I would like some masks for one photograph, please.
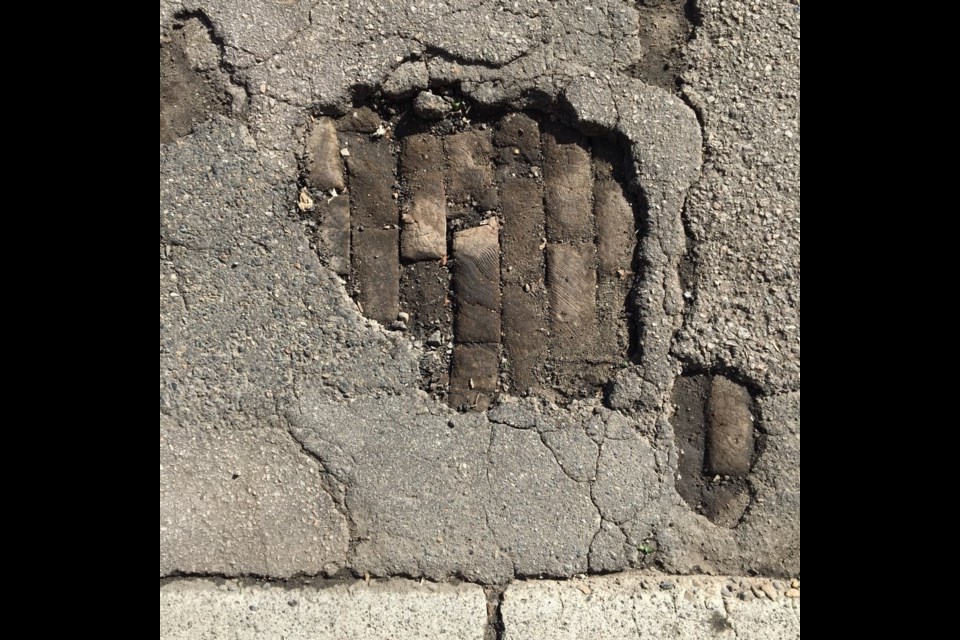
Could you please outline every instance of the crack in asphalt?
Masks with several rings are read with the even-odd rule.
[[[669,228],[676,222],[672,219],[659,222],[666,228],[653,234],[655,245],[646,249],[652,254],[657,254],[656,265],[643,255],[644,264],[651,265],[649,287],[640,291],[647,293],[652,289],[660,289],[660,310],[665,318],[673,317],[674,321],[664,323],[672,326],[667,337],[661,332],[652,332],[648,336],[650,343],[660,346],[665,338],[667,354],[676,359],[672,351],[678,332],[686,322],[687,314],[692,308],[681,298],[681,309],[678,322],[675,314],[668,313],[672,303],[670,297],[672,274],[668,271],[671,267],[676,269],[679,282],[679,266],[684,252],[668,251],[669,237],[664,234],[677,230]],[[496,61],[453,53],[447,48],[430,44],[432,38],[404,35],[401,24],[388,36],[396,37],[409,44],[415,44],[425,48],[421,52],[407,54],[393,69],[409,61],[422,59],[429,70],[441,63],[458,64],[478,70],[489,72],[501,71],[505,67],[536,55],[546,55],[548,47],[557,40],[549,38],[540,24],[542,43],[532,45],[515,56],[503,61]],[[541,442],[565,476],[579,484],[587,483],[589,487],[589,497],[601,521],[597,530],[590,539],[587,555],[588,567],[594,544],[606,521],[616,525],[627,540],[626,526],[641,512],[635,507],[633,515],[619,522],[605,517],[595,494],[606,436],[599,439],[592,480],[579,479],[565,467],[558,452],[562,447],[551,446],[544,429],[535,428]],[[318,463],[323,477],[322,488],[330,497],[351,528],[350,539],[353,546],[355,533],[350,510],[347,506],[347,492],[352,488],[342,469],[335,473],[320,456],[306,445],[297,434],[297,429],[288,419],[284,419],[284,424],[289,435],[296,441],[304,455],[311,457]],[[236,72],[263,66],[269,60],[262,60],[248,66],[233,66],[224,60],[227,48],[257,57],[253,52],[224,43],[213,22],[201,11],[197,12],[182,12],[175,15],[190,17],[201,16],[201,22],[208,26],[220,50],[221,67],[233,83]],[[309,22],[285,40],[278,51],[284,52],[296,40],[307,37],[309,33],[322,27],[312,16],[319,3],[315,1],[308,11]],[[614,108],[613,130],[622,129],[625,110],[622,101],[627,99],[613,88],[613,83],[607,81],[602,84],[610,95]],[[490,420],[490,438],[487,446],[485,475],[488,498],[492,488],[493,451],[496,423],[511,428],[519,428],[512,425]],[[544,74],[561,95],[572,86],[571,73],[566,74],[554,72],[554,67],[550,67],[551,71]],[[709,150],[704,139],[704,121],[702,112],[681,94],[681,99],[691,108],[697,117],[704,160],[703,167],[710,161]],[[662,484],[673,480],[663,474],[669,474],[670,462],[660,456],[660,445],[654,458],[658,481]],[[333,455],[349,458],[356,467],[356,458],[335,443],[321,437],[317,431],[311,430],[312,437],[331,448]],[[304,108],[295,98],[286,98],[275,94],[268,84],[265,96],[294,108]],[[175,265],[172,266],[177,277],[176,285],[186,312],[190,313],[190,305],[185,293],[184,285]],[[497,543],[499,538],[491,525],[489,500],[483,502],[486,526]],[[651,376],[642,368],[641,379],[652,388],[660,389],[663,381]],[[386,36],[372,35],[365,40],[355,43],[358,59],[364,46]],[[206,251],[217,248],[179,244],[185,251]],[[511,86],[522,88],[531,84],[530,79],[512,79]],[[477,8],[463,8],[450,13],[449,16],[459,16],[477,11]],[[640,349],[650,357],[660,353],[657,349]],[[299,400],[299,386],[295,378],[292,394]],[[507,12],[517,16],[529,17],[529,13],[515,12],[501,6]],[[502,79],[487,79],[474,84],[495,84]],[[574,28],[571,33],[591,34],[591,30]],[[507,554],[514,566],[513,573],[517,577],[516,562],[511,554]],[[277,397],[277,415],[284,418]],[[389,416],[395,425],[402,425],[396,416]],[[609,30],[612,22],[608,16],[605,24]],[[681,224],[686,234],[686,222],[681,217]],[[686,211],[686,197],[680,211]],[[339,484],[338,490],[332,486],[333,481]],[[639,272],[636,277],[638,281],[644,276]],[[634,410],[627,410],[622,413],[631,414]],[[264,248],[269,252],[271,248],[264,244]],[[749,505],[743,517],[751,510]],[[777,397],[790,392],[770,396]],[[365,87],[374,85],[363,83]],[[691,37],[696,31],[696,25]]]

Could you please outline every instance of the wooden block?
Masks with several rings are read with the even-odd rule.
[[[547,248],[546,263],[551,326],[556,334],[577,335],[580,340],[588,340],[596,333],[596,284],[595,247],[591,242],[579,244],[549,244]]]
[[[506,153],[501,156],[505,161],[510,159],[521,160],[530,164],[539,164],[541,160],[541,151],[540,128],[538,123],[525,114],[521,113],[512,113],[503,117],[498,124],[494,136],[494,143],[498,148],[505,149]]]
[[[345,184],[339,144],[336,130],[332,121],[325,117],[317,120],[314,124],[308,137],[305,149],[307,168],[306,180],[309,186],[319,191],[328,192],[333,188],[342,193],[345,188]]]
[[[349,175],[349,185],[353,226],[376,227],[380,228],[398,224],[398,207],[393,195],[395,160],[390,148],[389,141],[383,139],[372,141],[361,135],[348,134],[345,138],[350,155],[346,158]]]
[[[446,202],[442,171],[430,171],[410,179],[410,200],[406,211],[402,216],[402,238],[401,255],[404,260],[413,261],[438,260],[447,254],[446,237]]]
[[[444,140],[447,164],[447,195],[456,204],[467,205],[476,201],[476,208],[481,211],[492,210],[498,206],[498,197],[492,164],[493,148],[489,131],[466,131],[449,136]]]
[[[499,361],[498,344],[456,344],[454,349],[450,380],[449,404],[453,407],[483,411],[487,409],[494,398],[497,390]]]
[[[600,180],[594,186],[594,209],[596,221],[598,260],[598,268],[601,276],[617,276],[619,272],[631,273],[634,250],[636,245],[635,220],[633,209],[626,197],[620,184],[612,180]]]
[[[592,179],[590,159],[585,138],[567,128],[553,128],[542,135],[545,159],[544,176],[547,230],[547,239],[552,242],[593,240],[594,228],[591,201]]]
[[[456,311],[454,327],[454,338],[457,343],[500,343],[501,315],[499,225],[494,217],[485,224],[455,233],[453,241],[454,275],[453,281],[456,298]]]
[[[362,231],[354,230],[352,240],[354,249],[353,258],[354,287],[359,291],[357,299],[365,316],[387,325],[396,320],[399,312],[399,233],[397,229],[386,229],[366,228]]]
[[[319,242],[322,253],[327,257],[330,268],[340,276],[348,276],[350,271],[351,241],[349,199],[343,195],[339,195],[328,200],[322,196],[316,203],[319,219]]]
[[[708,432],[707,437],[707,466],[710,472],[718,475],[743,476],[749,472],[754,451],[754,431],[753,418],[750,412],[750,395],[745,388],[721,376],[716,376],[713,380],[707,407]]]

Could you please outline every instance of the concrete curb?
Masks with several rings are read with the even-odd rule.
[[[445,584],[400,579],[340,582],[329,586],[308,584],[291,588],[279,583],[253,583],[196,579],[173,580],[160,586],[160,637],[164,640],[192,640],[202,638],[282,638],[286,640],[305,638],[392,638],[510,639],[653,638],[660,640],[700,640],[710,638],[729,638],[739,640],[786,640],[800,637],[800,609],[799,584],[754,578],[704,577],[681,577],[630,573],[559,581],[538,580],[514,581],[499,598],[488,599],[483,588],[473,583]]]
[[[766,580],[714,577],[683,577],[622,574],[564,581],[526,581],[513,583],[504,594],[501,609],[505,640],[536,638],[546,640],[593,638],[616,639],[654,638],[658,640],[704,640],[710,638],[728,638],[740,640],[786,640],[800,637],[800,607],[799,590],[786,597],[791,585]]]
[[[487,623],[486,598],[482,588],[473,584],[450,585],[395,579],[367,584],[361,581],[337,584],[327,588],[311,586],[288,588],[274,584],[239,585],[235,580],[218,584],[208,580],[191,579],[166,583],[160,587],[160,638],[164,640],[191,640],[203,638],[261,639],[272,638],[291,640],[325,638],[389,638],[396,639],[447,638],[459,640],[482,640]]]

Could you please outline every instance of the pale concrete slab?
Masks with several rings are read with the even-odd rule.
[[[505,640],[535,638],[542,640],[578,640],[582,638],[624,639],[649,638],[660,640],[745,639],[784,640],[800,638],[800,597],[786,597],[790,584],[765,580],[715,577],[679,577],[642,574],[621,574],[563,581],[516,581],[505,591],[501,609]]]
[[[481,587],[473,584],[448,585],[396,579],[383,582],[349,582],[327,587],[307,586],[291,589],[276,585],[242,585],[232,581],[220,584],[205,580],[174,581],[160,587],[160,640],[195,640],[208,638],[305,640],[366,639],[389,638],[393,640],[432,638],[459,640],[482,640],[487,623],[486,597]]]

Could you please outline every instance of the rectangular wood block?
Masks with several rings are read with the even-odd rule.
[[[383,324],[388,324],[396,320],[399,312],[399,280],[400,276],[399,253],[399,233],[397,229],[388,229],[366,228],[361,232],[354,228],[352,237],[353,249],[353,267],[355,288],[359,291],[357,300],[361,304],[364,315]]]
[[[427,171],[443,171],[445,164],[445,159],[442,139],[429,134],[414,134],[404,138],[401,153],[401,169],[405,177],[411,177]]]
[[[491,210],[498,206],[498,197],[492,164],[493,150],[490,131],[466,131],[446,137],[444,142],[447,162],[447,195],[454,203],[466,205],[476,201],[476,208],[481,211]]]
[[[616,276],[619,271],[630,272],[636,243],[634,211],[623,191],[623,187],[614,180],[600,180],[594,184],[594,209],[596,221],[598,260],[598,268],[601,276]]]
[[[717,475],[744,476],[749,472],[754,451],[754,431],[753,418],[749,408],[751,399],[747,389],[721,376],[717,376],[713,378],[706,411],[708,424],[707,437],[707,467],[710,472]]]
[[[388,139],[371,141],[364,135],[348,134],[345,136],[350,154],[347,158],[350,195],[352,210],[352,226],[362,226],[383,227],[398,224],[398,203],[393,197],[395,162]]]
[[[594,236],[594,227],[591,203],[592,173],[586,138],[566,128],[555,127],[543,134],[543,146],[545,159],[544,176],[547,230],[547,237],[550,242],[592,240]]]
[[[340,149],[335,126],[329,118],[323,117],[315,122],[308,137],[305,149],[307,168],[306,180],[310,187],[323,192],[328,192],[332,189],[342,192],[345,188],[342,163],[340,155]]]
[[[411,314],[411,326],[417,325],[425,329],[440,329],[447,340],[450,336],[452,319],[452,306],[450,290],[450,271],[438,262],[417,262],[402,266],[401,295],[402,308]]]
[[[547,307],[542,284],[545,276],[544,253],[541,244],[544,233],[544,215],[541,184],[537,180],[525,177],[507,177],[501,184],[501,206],[503,221],[501,236],[502,253],[501,276],[503,285],[502,314],[502,340],[509,364],[509,378],[514,392],[521,393],[539,386],[537,375],[546,358]],[[530,124],[523,124],[524,135],[529,129]]]
[[[456,312],[454,326],[454,341],[461,343],[499,343],[501,332],[501,308],[499,226],[495,218],[491,218],[487,223],[455,233],[453,242],[454,275],[453,280],[456,299]]]
[[[541,160],[541,151],[540,128],[537,122],[525,114],[521,113],[512,113],[503,117],[498,124],[494,136],[494,144],[507,152],[500,155],[501,161],[519,160],[531,164],[539,164]]]
[[[331,269],[341,276],[348,276],[350,271],[351,239],[349,200],[344,194],[328,199],[321,196],[316,203],[319,219],[319,243],[322,251],[328,258],[328,263]]]
[[[517,284],[504,285],[502,307],[502,331],[503,343],[509,364],[509,378],[515,393],[522,393],[539,386],[537,375],[546,358],[546,334],[541,330],[547,328],[543,302]]]
[[[625,175],[625,166],[629,161],[622,146],[609,139],[601,138],[591,138],[591,147],[593,158],[594,178],[598,181],[606,179],[623,180]]]
[[[626,361],[630,354],[627,302],[632,285],[632,278],[609,277],[602,275],[598,279],[597,299],[606,302],[598,306],[597,312],[598,328],[596,359],[610,366],[616,366]]]
[[[535,286],[544,276],[542,240],[544,236],[544,215],[541,185],[537,180],[525,177],[508,177],[501,183],[501,206],[503,221],[502,236],[503,260],[502,276],[504,282],[513,282]]]
[[[408,181],[410,192],[409,201],[405,206],[406,210],[401,217],[402,225],[402,259],[410,261],[438,260],[447,254],[446,237],[446,202],[442,171],[431,171],[411,177]]]
[[[455,344],[454,349],[450,380],[449,404],[455,408],[467,408],[479,411],[485,410],[495,397],[498,383],[499,351],[497,344]]]
[[[596,333],[596,266],[595,247],[591,242],[577,244],[551,244],[547,245],[546,265],[551,327],[556,334],[571,336],[576,335],[582,340],[588,340]]]

